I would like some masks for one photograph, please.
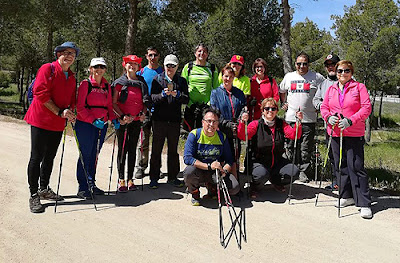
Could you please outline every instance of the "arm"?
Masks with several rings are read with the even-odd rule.
[[[248,131],[248,140],[252,140],[250,139],[256,134],[258,125],[258,121],[257,120],[249,123],[247,127]],[[238,138],[243,141],[245,141],[245,123],[242,121],[240,121],[238,127],[238,132],[237,130],[238,136]]]
[[[88,83],[85,79],[84,81],[82,81],[78,89],[77,104],[77,112],[84,121],[89,123],[93,123],[94,122],[96,118],[92,115],[91,111],[86,108],[85,109],[86,99],[89,94],[88,93]]]
[[[274,78],[271,85],[272,89],[273,95],[273,97],[278,104],[280,99],[279,89],[276,81],[275,80]]]
[[[313,98],[313,102],[312,100],[314,106],[316,110],[320,110],[321,105],[323,100],[322,95],[322,89],[321,91],[322,85],[319,85],[315,95]]]
[[[188,136],[185,144],[184,151],[184,163],[187,165],[194,165],[197,160],[195,157],[197,148],[196,136],[191,132]]]
[[[151,95],[152,100],[154,104],[159,104],[164,101],[167,101],[167,96],[164,96],[162,90],[163,92],[163,88],[159,82],[158,83],[157,77],[155,77],[152,82]]]
[[[188,104],[189,100],[188,88],[187,81],[183,78],[177,78],[179,79],[178,84],[179,82],[180,94],[180,95],[178,99],[177,99],[180,103],[184,104]]]
[[[294,127],[292,127],[285,121],[283,121],[283,128],[285,137],[291,140],[293,140],[295,139],[296,131],[296,127],[298,123],[298,130],[297,139],[300,139],[302,132],[302,127],[301,122],[295,122],[295,123]]]
[[[113,90],[109,84],[108,87],[108,91],[107,102],[108,114],[108,118],[109,120],[113,120],[117,118],[115,112],[114,114],[113,105],[113,94],[112,92]]]
[[[212,89],[214,89],[220,86],[218,78],[218,70],[216,66],[213,74],[212,85]]]
[[[351,120],[353,124],[363,120],[367,119],[370,113],[371,113],[372,107],[370,102],[370,98],[367,90],[364,84],[360,83],[359,82],[357,87],[359,91],[360,99],[360,104],[361,104],[360,108],[356,113],[351,116],[344,116]]]

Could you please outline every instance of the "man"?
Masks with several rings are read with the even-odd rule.
[[[301,52],[296,59],[296,71],[292,72],[286,74],[280,85],[280,97],[282,104],[282,108],[287,111],[285,115],[285,121],[294,126],[296,119],[296,112],[301,111],[304,117],[302,121],[302,135],[299,141],[300,153],[296,155],[296,159],[299,165],[300,172],[299,179],[302,182],[309,182],[308,176],[311,176],[311,154],[313,150],[314,143],[315,127],[317,119],[317,114],[312,102],[318,86],[324,81],[324,77],[320,74],[309,70],[309,57],[305,52]],[[293,159],[294,140],[289,140],[288,147],[289,154]]]
[[[186,79],[189,89],[189,103],[185,110],[183,128],[189,132],[193,129],[201,127],[202,111],[207,107],[207,103],[209,102],[212,89],[213,89],[219,86],[218,77],[218,71],[214,65],[207,62],[209,52],[208,47],[203,44],[199,44],[195,49],[194,54],[197,60],[189,62],[185,65],[182,71],[181,76]]]
[[[55,48],[54,53],[57,60],[53,62],[42,65],[38,71],[33,88],[33,100],[25,116],[24,120],[31,125],[31,154],[27,170],[30,193],[29,205],[31,213],[39,213],[44,212],[45,208],[39,200],[48,200],[59,201],[64,200],[62,196],[56,194],[49,186],[50,176],[52,172],[53,164],[61,138],[67,122],[74,122],[76,117],[73,112],[76,104],[76,81],[74,73],[70,70],[70,66],[74,63],[75,59],[79,54],[80,50],[73,42],[66,42]]]
[[[135,178],[140,179],[145,176],[144,171],[148,168],[149,150],[149,140],[151,132],[152,125],[151,118],[151,112],[147,110],[146,119],[143,125],[143,133],[141,138],[143,145],[138,144],[137,152],[136,169]],[[146,58],[148,61],[148,65],[144,67],[139,71],[138,70],[137,75],[143,76],[146,82],[148,89],[149,95],[151,95],[152,82],[155,76],[163,72],[163,67],[159,65],[160,54],[156,48],[152,46],[147,48]]]
[[[158,188],[158,180],[160,175],[161,159],[162,150],[164,145],[165,139],[167,139],[168,147],[167,163],[168,171],[168,183],[177,187],[183,187],[183,182],[176,177],[180,170],[179,157],[177,150],[180,133],[181,113],[182,104],[187,104],[189,100],[188,87],[185,79],[176,74],[178,67],[178,58],[174,55],[170,54],[165,57],[164,62],[164,72],[157,75],[153,80],[151,93],[154,109],[152,114],[153,132],[152,150],[150,164],[150,182],[149,187],[153,189]]]
[[[325,69],[327,72],[327,77],[319,86],[315,95],[313,99],[313,104],[315,108],[319,111],[327,90],[328,88],[338,81],[336,73],[335,68],[336,63],[340,61],[339,57],[333,54],[329,54],[324,61]],[[329,156],[331,165],[331,169],[332,175],[336,175],[335,168],[332,150],[328,148],[329,152]],[[332,176],[333,180],[332,185],[327,186],[326,189],[333,189],[338,190],[337,180]],[[328,145],[329,138],[329,134],[326,133],[326,144]],[[326,122],[325,125],[326,127]]]
[[[185,145],[184,154],[184,161],[187,166],[184,171],[184,179],[189,191],[192,195],[191,202],[193,206],[200,206],[200,193],[199,189],[201,185],[206,184],[208,191],[207,197],[215,196],[216,170],[219,170],[223,177],[231,194],[237,194],[241,188],[234,176],[230,174],[232,167],[233,159],[229,144],[225,136],[221,131],[217,131],[220,115],[219,111],[212,107],[205,109],[202,121],[202,128],[195,129],[190,132]]]

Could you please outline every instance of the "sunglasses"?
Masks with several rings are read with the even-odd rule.
[[[331,67],[337,65],[334,63],[329,63],[325,64],[325,67]]]
[[[220,121],[216,120],[211,120],[207,119],[209,120],[203,119],[203,122],[204,120],[207,124],[211,124],[211,125],[215,123],[216,124]]]
[[[173,64],[167,64],[166,67],[169,68],[174,68],[177,66]]]
[[[157,54],[148,54],[147,56],[151,58],[156,57],[159,55]]]
[[[303,66],[304,67],[308,66],[308,63],[306,62],[299,62],[295,64],[299,67]]]
[[[339,74],[346,73],[347,74],[351,72],[351,70],[349,69],[337,69],[337,73]]]
[[[104,65],[96,65],[92,67],[95,69],[100,69],[98,68],[103,69],[104,69],[107,67]]]
[[[264,107],[264,109],[263,107],[264,111],[277,111],[277,107]]]
[[[233,65],[237,65],[241,66],[243,65],[237,62],[232,62],[231,64]]]

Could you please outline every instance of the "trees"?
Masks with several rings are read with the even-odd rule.
[[[282,60],[284,72],[285,74],[289,72],[293,71],[292,64],[293,66],[292,59],[292,55],[290,41],[290,26],[291,28],[290,21],[290,8],[288,0],[282,0],[282,8],[281,6],[282,12],[281,20],[282,28],[281,36],[282,56]]]

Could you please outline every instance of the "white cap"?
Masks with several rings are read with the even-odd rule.
[[[107,66],[104,58],[102,57],[96,57],[98,58],[93,58],[90,63],[90,67],[92,67],[98,65],[102,65]]]
[[[175,55],[171,54],[170,54],[166,56],[164,60],[164,66],[169,64],[178,65],[178,59]]]

